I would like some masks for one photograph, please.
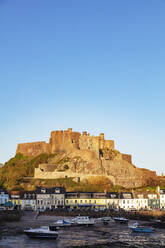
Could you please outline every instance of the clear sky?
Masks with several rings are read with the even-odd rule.
[[[106,139],[114,139],[116,148],[122,152],[132,154],[134,165],[154,170],[160,173],[165,171],[165,43],[165,0],[48,0],[29,1],[15,0],[0,0],[0,162],[6,161],[15,154],[17,144],[25,142],[48,140],[50,131],[71,127],[76,131],[88,131],[92,136],[104,131]]]

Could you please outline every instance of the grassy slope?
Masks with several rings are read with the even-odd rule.
[[[25,190],[35,190],[36,186],[52,187],[55,186],[63,186],[69,191],[96,191],[94,192],[103,191],[116,191],[125,190],[119,186],[113,186],[109,184],[109,180],[103,176],[99,176],[96,178],[91,178],[87,180],[80,182],[76,182],[72,179],[74,178],[58,179],[49,180],[29,179],[25,177],[33,177],[34,173],[34,168],[38,167],[39,163],[46,163],[56,156],[56,154],[50,155],[46,154],[42,154],[33,158],[31,157],[26,157],[21,154],[17,154],[14,158],[12,158],[7,162],[5,164],[3,168],[0,168],[0,187],[4,187],[8,190],[14,189]],[[151,185],[147,187],[143,188],[136,189],[139,191],[155,190],[156,189],[155,185]],[[165,182],[160,182],[161,186],[165,188]],[[62,164],[65,161],[61,160],[61,161]],[[58,160],[58,164],[61,162]]]

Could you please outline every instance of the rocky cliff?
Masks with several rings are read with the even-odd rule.
[[[74,177],[80,180],[93,176],[103,175],[109,178],[112,183],[126,187],[137,187],[147,185],[148,181],[156,178],[156,172],[145,169],[136,168],[132,163],[131,155],[127,154],[123,154],[114,148],[114,140],[104,140],[104,134],[102,133],[98,136],[91,136],[86,132],[81,133],[77,132],[72,132],[72,129],[62,131],[55,131],[51,132],[49,143],[43,142],[39,142],[19,144],[17,148],[17,153],[21,153],[27,156],[34,156],[38,155],[42,153],[55,154],[46,164],[40,164],[38,168],[35,169],[35,178],[48,179],[53,179],[63,177]]]
[[[0,168],[2,168],[4,166],[1,162],[0,164]]]

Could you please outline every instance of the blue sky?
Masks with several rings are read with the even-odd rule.
[[[76,131],[88,130],[92,135],[97,135],[101,132],[105,132],[105,139],[115,139],[116,148],[122,152],[132,154],[134,165],[154,170],[160,173],[165,171],[164,143],[165,139],[165,28],[165,0],[78,0],[51,0],[47,1],[43,0],[38,1],[30,0],[26,1],[18,0],[0,0],[0,131],[0,162],[4,162],[14,155],[18,143],[44,140],[48,141],[51,130],[72,128]]]

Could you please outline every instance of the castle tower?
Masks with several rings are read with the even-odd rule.
[[[76,150],[74,149],[79,149],[79,141],[80,133],[78,132],[72,132],[72,128],[67,129],[69,130],[59,131],[53,131],[52,130],[50,139],[51,149],[51,153],[60,152],[70,152]]]

